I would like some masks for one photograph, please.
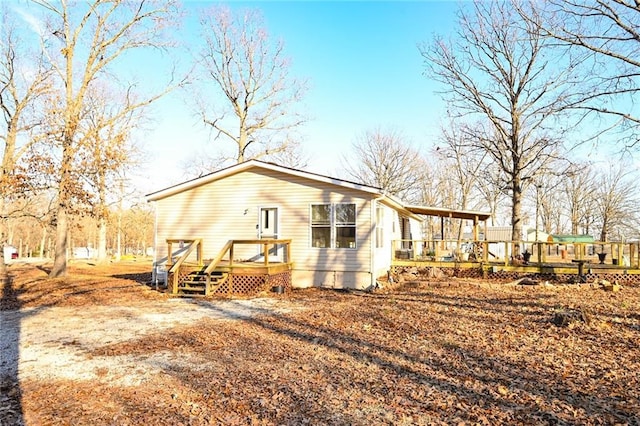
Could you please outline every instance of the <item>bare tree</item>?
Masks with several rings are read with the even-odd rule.
[[[624,235],[624,230],[632,223],[636,223],[635,211],[639,201],[637,196],[638,190],[637,180],[632,163],[618,163],[618,167],[605,167],[602,171],[598,172],[595,181],[596,196],[594,198],[600,226],[600,241],[607,241],[612,233],[616,232],[620,235]]]
[[[497,226],[499,217],[506,216],[500,211],[500,207],[507,204],[506,200],[509,194],[504,190],[504,186],[501,186],[503,181],[502,176],[502,171],[497,163],[493,161],[486,161],[485,166],[479,173],[476,186],[481,198],[491,214],[490,223],[491,226]]]
[[[124,246],[126,252],[136,254],[144,254],[146,248],[152,245],[153,240],[154,212],[149,204],[144,202],[139,204],[135,204],[123,212],[123,216],[121,222],[122,231],[124,238]]]
[[[432,157],[427,156],[420,159],[421,164],[420,177],[416,185],[417,189],[414,202],[420,205],[435,206],[444,205],[442,201],[445,197],[442,193],[442,189],[439,183],[445,174],[446,168],[440,168],[440,162]],[[423,234],[423,238],[433,241],[440,230],[440,223],[439,218],[427,215],[422,225]]]
[[[42,116],[36,112],[37,104],[50,89],[50,70],[43,60],[42,51],[30,52],[25,45],[24,40],[16,30],[17,22],[11,20],[5,4],[0,9],[0,35],[2,39],[0,46],[0,110],[2,114],[2,125],[0,129],[0,140],[2,148],[2,161],[0,165],[0,251],[6,245],[8,236],[7,219],[20,211],[9,212],[6,207],[9,199],[23,196],[27,184],[26,171],[19,163],[30,146],[30,138],[26,137],[19,143],[19,136],[31,133],[41,122]],[[6,269],[3,253],[0,253],[0,278],[6,276]]]
[[[562,183],[561,190],[563,193],[563,199],[567,200],[565,210],[569,220],[572,234],[577,234],[581,232],[588,235],[592,229],[596,213],[594,194],[596,193],[596,186],[594,181],[594,177],[591,165],[585,164],[576,164],[566,173]]]
[[[457,124],[452,119],[448,125],[441,127],[440,145],[436,148],[435,154],[450,166],[448,176],[450,180],[456,187],[455,204],[452,208],[468,209],[473,201],[473,195],[478,194],[476,190],[481,173],[487,166],[488,153],[484,150],[480,150],[468,139],[468,135],[474,133],[468,129],[463,129],[466,125],[462,123]],[[458,238],[462,237],[463,228],[461,220],[458,229]]]
[[[221,152],[212,155],[208,149],[195,151],[181,162],[181,167],[184,179],[191,179],[203,176],[219,169],[223,165],[231,161],[229,157]],[[260,157],[262,161],[266,161],[293,168],[304,168],[308,165],[309,159],[302,146],[298,141],[290,141],[286,150],[278,150],[270,151],[269,155]]]
[[[290,62],[284,55],[283,42],[273,42],[263,24],[262,16],[255,10],[246,10],[235,15],[229,7],[213,7],[201,16],[202,39],[205,44],[201,52],[198,64],[204,95],[199,95],[199,114],[203,120],[216,134],[216,138],[223,137],[232,142],[236,149],[234,160],[239,163],[251,158],[272,159],[286,152],[295,151],[297,146],[295,130],[307,120],[297,109],[306,90],[305,83],[290,76]],[[222,95],[224,107],[215,112],[204,99],[212,99],[212,95],[209,90],[211,86]]]
[[[49,45],[50,59],[62,88],[60,97],[61,111],[60,128],[58,132],[61,154],[58,173],[58,202],[56,210],[56,232],[55,257],[50,276],[55,277],[66,274],[67,256],[67,237],[69,226],[68,215],[73,197],[76,157],[81,146],[83,113],[86,106],[87,95],[92,85],[108,72],[111,65],[126,52],[147,47],[160,47],[167,38],[163,31],[172,21],[171,11],[173,7],[171,2],[140,1],[132,2],[121,0],[108,1],[94,0],[86,4],[70,4],[65,1],[33,0],[48,14],[45,44]],[[136,107],[143,107],[152,100],[137,102]]]
[[[384,130],[377,128],[367,131],[356,137],[352,145],[353,157],[343,157],[341,161],[347,175],[358,182],[383,189],[387,193],[405,199],[414,198],[418,188],[424,166],[420,153],[415,149],[398,130]]]
[[[563,130],[557,125],[560,115],[570,101],[571,89],[569,74],[574,65],[569,56],[559,58],[554,50],[548,48],[546,40],[531,22],[522,20],[510,2],[488,2],[476,1],[471,12],[460,11],[459,28],[456,41],[449,42],[437,37],[433,43],[422,47],[421,52],[426,61],[428,74],[443,84],[451,113],[458,118],[471,117],[480,118],[482,125],[467,136],[475,148],[485,151],[501,170],[500,188],[505,188],[511,199],[512,240],[522,240],[522,200],[524,191],[541,169],[557,158],[563,143]],[[560,62],[567,67],[558,71],[555,65]]]
[[[119,201],[124,195],[113,189],[121,187],[126,179],[127,172],[137,165],[140,157],[137,147],[131,143],[131,134],[142,121],[143,109],[133,107],[137,102],[130,89],[121,94],[112,86],[96,86],[88,92],[86,113],[82,124],[85,128],[83,142],[86,146],[79,154],[80,168],[84,171],[92,196],[90,202],[92,206],[92,215],[98,220],[98,232],[97,253],[98,261],[107,261],[107,228],[110,205]]]
[[[566,194],[562,189],[566,182],[567,176],[550,171],[537,177],[535,181],[535,185],[531,188],[533,194],[532,198],[535,205],[532,209],[533,213],[532,216],[536,230],[541,230],[548,234],[560,234],[567,233],[566,226],[566,210],[564,207],[567,203],[566,198]],[[540,236],[536,234],[536,241]]]
[[[552,38],[591,57],[591,61],[585,61],[583,65],[587,67],[582,84],[583,89],[576,92],[575,108],[616,119],[610,126],[615,129],[637,128],[640,123],[640,114],[635,104],[634,99],[640,91],[640,2],[625,0],[549,0],[545,2],[531,2],[532,8],[522,11],[522,16],[541,28],[540,32],[542,36]],[[636,132],[632,132],[627,146],[636,146],[639,140]],[[531,20],[531,9],[538,10],[535,16],[542,16],[543,19]]]

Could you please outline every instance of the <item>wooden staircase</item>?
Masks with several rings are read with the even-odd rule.
[[[204,269],[190,272],[184,279],[180,280],[177,289],[177,295],[185,297],[205,297],[215,292],[217,288],[226,282],[229,276],[228,272],[216,272],[206,273]]]
[[[213,259],[207,262],[203,259],[202,239],[179,240],[175,239],[168,239],[167,282],[168,293],[184,297],[205,297],[215,294],[254,294],[258,291],[264,291],[263,287],[269,283],[269,277],[286,275],[290,282],[290,272],[292,265],[290,251],[291,240],[262,239],[258,240],[229,240]],[[234,246],[241,245],[262,245],[262,262],[240,261],[234,261]],[[285,261],[269,262],[269,254],[273,247],[278,244],[284,246],[285,252]],[[173,254],[172,244],[180,244],[180,252]],[[187,261],[194,254],[196,258],[195,263],[193,258]]]

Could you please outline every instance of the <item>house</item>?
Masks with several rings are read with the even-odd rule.
[[[389,272],[392,260],[392,240],[407,240],[407,250],[411,248],[408,240],[419,239],[421,217],[411,211],[399,200],[386,194],[378,188],[255,160],[250,160],[147,195],[147,200],[155,204],[156,215],[154,271],[161,271],[164,263],[185,247],[166,242],[198,240],[202,242],[201,257],[206,260],[215,258],[230,240],[290,239],[288,250],[291,267],[291,284],[295,287],[321,287],[366,289],[376,285],[376,280]],[[234,257],[249,261],[259,259],[263,251],[258,243],[236,248]],[[268,258],[277,260],[284,253],[276,247]]]

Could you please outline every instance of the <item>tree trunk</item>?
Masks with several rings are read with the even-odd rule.
[[[0,195],[0,214],[3,214],[0,217],[0,284],[4,284],[7,283],[8,275],[7,268],[4,259],[4,247],[7,241],[5,229],[7,228],[6,224],[6,220],[7,220],[4,216],[4,199],[3,200]],[[0,182],[2,178],[0,174]]]
[[[40,245],[40,251],[39,256],[40,258],[44,258],[45,256],[45,247],[47,234],[47,230],[46,226],[43,226],[42,237]]]
[[[522,198],[521,187],[517,178],[514,182],[512,190],[512,241],[522,241],[522,227],[521,206]]]
[[[520,177],[514,177],[512,188],[512,238],[513,244],[512,251],[512,255],[515,255],[519,253],[519,243],[522,239],[522,218],[521,213],[522,191]]]
[[[61,202],[58,207],[56,218],[56,240],[54,252],[54,263],[49,275],[50,278],[54,278],[66,275],[67,269],[67,257],[68,223],[66,208]]]
[[[237,163],[241,163],[245,161],[245,151],[250,142],[247,141],[248,138],[246,130],[242,127],[244,123],[244,119],[241,119],[241,126],[238,141],[238,148]]]
[[[107,261],[107,252],[106,248],[107,244],[107,226],[105,218],[100,218],[99,222],[98,237],[98,252],[97,254],[98,258],[98,262],[103,263]]]
[[[607,221],[605,221],[602,226],[600,238],[600,241],[606,242],[608,237],[608,226],[606,222]]]
[[[3,189],[3,194],[0,194],[0,284],[8,283],[8,273],[6,265],[4,261],[4,248],[8,241],[8,221],[5,209],[5,205],[4,192],[8,186],[6,181],[8,174],[12,172],[14,167],[13,158],[15,150],[15,132],[11,130],[15,128],[14,124],[10,123],[7,134],[5,138],[5,145],[3,153],[2,164],[0,167],[0,184]]]
[[[67,252],[69,227],[67,210],[71,196],[70,192],[71,170],[73,159],[72,145],[73,141],[74,128],[68,127],[65,131],[64,140],[64,145],[61,162],[60,180],[58,194],[58,202],[56,218],[56,239],[54,261],[49,277],[54,278],[66,275],[67,269]]]
[[[579,232],[579,221],[577,217],[578,216],[573,213],[572,212],[571,221],[571,231],[573,235],[577,235]]]

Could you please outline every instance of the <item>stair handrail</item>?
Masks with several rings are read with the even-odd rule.
[[[234,240],[228,240],[224,247],[220,251],[217,256],[213,259],[205,269],[204,274],[210,275],[211,273],[217,266],[222,260],[226,253],[231,249],[234,244]]]
[[[171,267],[168,272],[171,273],[176,272],[194,250],[202,243],[202,239],[194,239],[189,246],[178,259]],[[171,256],[171,254],[168,255]]]

